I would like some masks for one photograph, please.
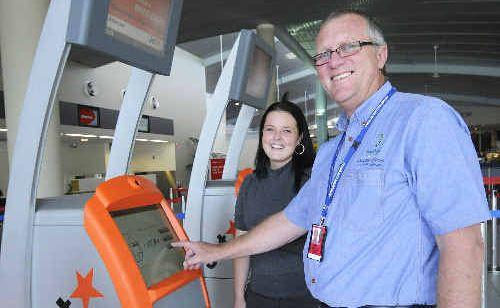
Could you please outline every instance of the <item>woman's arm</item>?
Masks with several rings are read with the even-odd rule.
[[[249,256],[237,258],[233,260],[234,288],[234,308],[245,308],[246,304],[244,294],[245,296],[245,287],[247,282],[250,264]],[[236,230],[236,236],[244,235],[246,231]]]

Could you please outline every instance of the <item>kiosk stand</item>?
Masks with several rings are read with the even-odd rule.
[[[242,30],[233,47],[216,86],[214,93],[207,103],[208,107],[207,114],[201,132],[193,164],[188,192],[186,211],[186,217],[183,225],[191,239],[215,243],[229,240],[234,214],[235,196],[234,187],[240,155],[247,132],[256,108],[262,109],[266,107],[267,99],[274,67],[274,51],[263,40],[250,30]],[[218,128],[227,105],[231,100],[243,103],[230,142],[222,176],[222,180],[208,181],[207,177],[210,154],[217,134]],[[233,303],[232,276],[232,261],[222,261],[217,263],[207,265],[203,270],[211,300],[215,307],[232,307]]]
[[[159,190],[146,179],[132,176],[119,176],[127,172],[137,126],[154,74],[169,75],[183,0],[150,0],[145,8],[143,1],[115,0],[55,0],[50,3],[34,60],[19,124],[23,129],[18,131],[10,174],[0,260],[0,291],[1,305],[5,307],[153,307],[210,307],[201,271],[183,271],[180,263],[183,258],[183,251],[173,250],[169,245],[170,241],[187,238]],[[95,195],[74,195],[36,200],[40,168],[45,145],[47,128],[62,74],[68,57],[94,67],[118,60],[134,66],[119,116],[109,160],[107,178],[118,176],[100,185]]]

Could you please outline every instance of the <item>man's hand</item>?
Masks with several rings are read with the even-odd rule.
[[[183,247],[186,251],[184,264],[183,262],[184,269],[191,270],[197,269],[201,268],[203,264],[211,263],[217,261],[221,259],[220,253],[221,247],[217,244],[212,244],[204,242],[199,242],[182,241],[178,242],[173,242],[171,245],[174,247]]]

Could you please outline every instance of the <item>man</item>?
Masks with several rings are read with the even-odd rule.
[[[398,92],[385,79],[383,71],[387,58],[387,46],[381,32],[368,17],[358,12],[345,11],[330,15],[322,25],[316,40],[318,54],[313,58],[323,87],[344,112],[337,124],[341,134],[321,147],[314,164],[311,178],[284,211],[270,217],[244,236],[223,245],[188,242],[175,244],[186,248],[185,268],[197,268],[202,263],[260,253],[280,246],[309,231],[320,232],[320,240],[310,243],[309,238],[304,250],[305,278],[311,293],[328,307],[424,307],[438,304],[439,308],[456,307],[479,307],[483,246],[479,223],[490,218],[477,159],[466,124],[452,108],[436,98]]]

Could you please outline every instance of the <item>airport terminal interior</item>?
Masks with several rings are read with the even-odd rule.
[[[9,229],[17,222],[31,226],[22,232],[30,251],[17,253],[29,255],[34,261],[18,271],[30,277],[15,285],[22,292],[40,287],[43,276],[61,270],[57,283],[47,285],[25,297],[21,307],[82,307],[115,307],[136,301],[114,293],[115,278],[108,260],[90,230],[84,205],[93,202],[117,213],[111,215],[123,234],[132,233],[133,217],[125,218],[124,207],[108,200],[123,200],[111,192],[129,184],[147,187],[152,182],[157,188],[145,189],[142,196],[158,207],[147,210],[162,212],[163,221],[148,217],[157,228],[166,228],[169,238],[183,239],[186,235],[194,239],[216,242],[233,237],[234,186],[238,171],[253,167],[258,140],[258,126],[266,103],[278,100],[284,93],[304,111],[315,148],[338,135],[336,124],[342,111],[336,102],[327,97],[319,82],[311,57],[316,54],[315,39],[322,21],[332,11],[345,8],[363,10],[373,15],[384,31],[389,53],[386,76],[399,91],[417,93],[442,98],[459,113],[469,128],[483,174],[485,190],[491,210],[497,210],[500,196],[500,0],[424,0],[310,0],[240,1],[218,0],[189,1],[175,0],[83,0],[92,19],[101,2],[128,5],[148,16],[155,13],[151,6],[168,3],[168,31],[160,34],[162,44],[148,41],[132,52],[133,59],[119,51],[123,45],[92,53],[94,38],[84,43],[65,40],[68,14],[71,28],[77,1],[0,0],[0,234],[2,249],[13,247],[16,231],[2,230],[10,216],[19,215],[23,220],[11,220]],[[147,289],[140,290],[156,301],[155,307],[196,307],[210,300],[212,307],[232,307],[231,263],[221,262],[198,276],[185,275],[181,291],[152,291],[157,284],[167,285],[165,278],[181,268],[162,268],[163,278],[145,278]],[[233,97],[233,85],[239,74],[242,40],[261,48],[261,41],[273,49],[265,95],[249,105]],[[484,225],[486,259],[476,261],[484,264],[482,308],[500,307],[500,263],[497,218]],[[84,248],[61,244],[57,249],[81,254],[88,261],[72,264],[69,256],[55,257],[42,246],[64,240],[64,236],[74,236],[73,242],[85,242]],[[107,186],[97,195],[96,188],[115,175],[130,174],[130,180]],[[60,43],[51,31],[43,32],[52,17],[56,30],[61,23],[61,49],[52,48]],[[153,60],[142,55],[147,46],[167,65],[156,69]],[[176,296],[194,298],[185,306],[165,295],[183,291]],[[48,78],[52,57],[56,60],[53,79]],[[107,291],[113,293],[108,304],[99,303]],[[13,179],[26,180],[26,189],[12,183]],[[120,32],[108,20],[106,31]],[[163,257],[178,262],[179,256],[174,254]],[[43,94],[47,97],[43,104],[35,100]],[[31,204],[18,212],[8,207],[23,208],[24,203]],[[189,213],[189,209],[199,206],[199,213]],[[61,267],[46,264],[60,260]],[[20,136],[32,138],[33,142],[22,141]],[[87,278],[91,283],[80,290]],[[160,210],[168,203],[166,215]],[[55,14],[47,14],[53,5]],[[124,44],[123,34],[117,40]]]

